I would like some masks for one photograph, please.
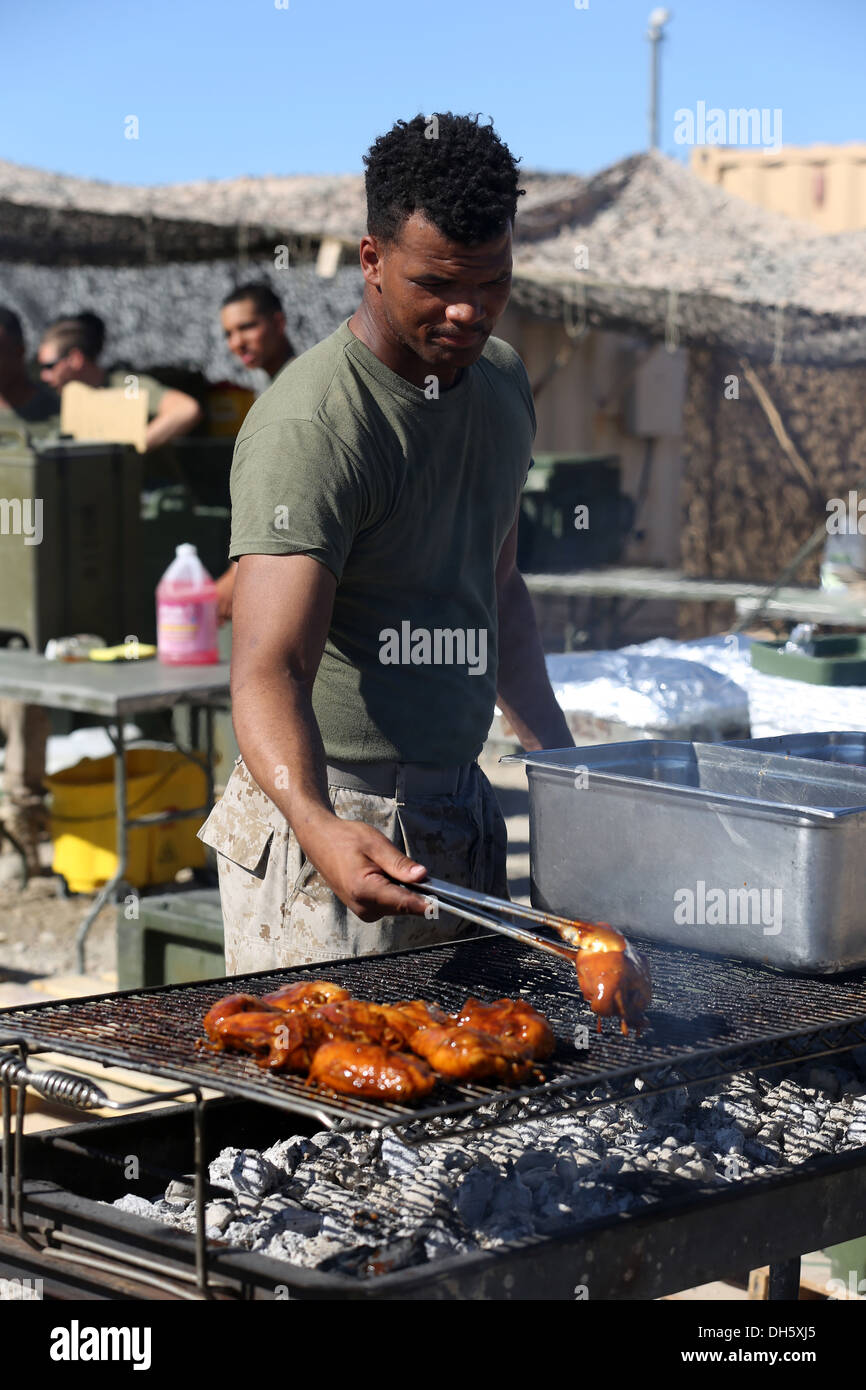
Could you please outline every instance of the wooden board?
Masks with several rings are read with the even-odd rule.
[[[135,396],[127,396],[126,388],[93,388],[80,382],[68,382],[61,392],[61,431],[78,440],[96,440],[115,443],[131,443],[140,452],[145,452],[148,411],[148,391],[139,389]]]

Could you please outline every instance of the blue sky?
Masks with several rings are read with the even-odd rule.
[[[526,167],[589,173],[646,145],[648,49],[645,36],[652,0],[590,0],[583,10],[571,0],[286,0],[202,0],[151,0],[127,5],[114,0],[43,0],[14,7],[14,0],[0,0],[0,42],[4,55],[0,102],[0,157],[42,168],[123,182],[150,183],[244,175],[361,171],[361,154],[397,118],[444,109],[484,112]],[[695,106],[781,108],[784,144],[841,143],[866,139],[863,63],[866,52],[866,0],[671,0],[672,19],[663,51],[661,149],[682,159],[685,150],[674,142],[675,110]],[[138,116],[139,140],[124,139],[124,118]]]

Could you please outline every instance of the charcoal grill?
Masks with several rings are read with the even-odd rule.
[[[178,1095],[193,1094],[197,1211],[197,1278],[200,1289],[207,1287],[207,1250],[204,1235],[204,1089],[311,1117],[329,1128],[342,1121],[365,1127],[398,1126],[408,1144],[455,1138],[464,1130],[541,1117],[562,1110],[620,1101],[698,1081],[824,1056],[866,1043],[866,973],[832,980],[788,977],[735,962],[641,944],[651,963],[655,995],[644,1034],[623,1037],[613,1024],[597,1035],[594,1019],[579,994],[572,964],[505,939],[491,936],[397,953],[197,983],[0,1010],[0,1044],[18,1047],[0,1065],[4,1120],[3,1198],[6,1225],[11,1217],[10,1090],[16,1079],[87,1108],[101,1107],[107,1100],[95,1083],[39,1072],[32,1059],[45,1049],[179,1081]],[[300,1078],[260,1071],[251,1057],[197,1049],[203,1015],[217,999],[230,992],[266,993],[292,981],[327,977],[359,996],[387,1002],[422,996],[453,1010],[470,994],[485,1000],[520,994],[548,1016],[557,1038],[557,1053],[544,1067],[544,1080],[521,1088],[440,1085],[433,1103],[416,1106],[375,1103],[310,1091]],[[14,1168],[16,1229],[23,1240],[24,1167],[19,1125]],[[575,1027],[586,1029],[585,1047],[575,1050]],[[19,1116],[23,1113],[24,1083],[19,1090]],[[165,1091],[149,1098],[166,1101]]]

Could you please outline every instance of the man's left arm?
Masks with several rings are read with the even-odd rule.
[[[515,521],[502,546],[496,569],[499,662],[497,684],[497,701],[526,751],[542,748],[574,747],[574,740],[552,690],[546,669],[542,645],[529,592],[516,564],[519,504]]]
[[[198,403],[192,396],[174,389],[165,389],[160,398],[156,414],[148,423],[146,435],[146,450],[149,451],[167,442],[172,438],[189,433],[202,418],[202,410]]]

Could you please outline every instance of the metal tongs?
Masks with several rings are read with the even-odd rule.
[[[583,924],[466,888],[460,887],[429,877],[411,886],[420,894],[432,897],[456,915],[540,950],[575,961],[579,948],[545,936],[509,921],[503,922],[501,916],[517,917],[528,921],[553,927],[566,926],[572,929]]]

